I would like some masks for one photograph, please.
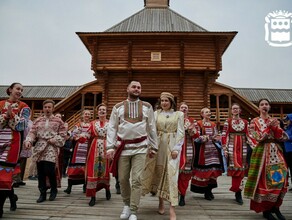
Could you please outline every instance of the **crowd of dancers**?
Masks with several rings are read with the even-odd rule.
[[[80,122],[69,131],[67,123],[63,123],[61,114],[54,112],[54,100],[44,100],[43,105],[43,114],[32,122],[30,119],[31,113],[29,106],[21,101],[23,86],[19,83],[14,83],[7,89],[8,99],[0,101],[0,219],[3,215],[3,206],[7,197],[10,201],[10,211],[16,211],[18,198],[13,188],[24,184],[23,179],[27,157],[31,157],[31,171],[35,165],[37,174],[30,174],[29,179],[37,178],[40,195],[36,202],[41,203],[47,201],[47,191],[50,190],[49,201],[56,200],[62,177],[68,177],[68,185],[64,192],[70,194],[74,185],[82,184],[84,193],[90,198],[89,206],[96,205],[96,192],[105,189],[105,199],[111,200],[110,181],[110,172],[116,179],[116,192],[121,195],[124,205],[119,219],[136,220],[141,196],[150,193],[158,198],[158,214],[165,215],[165,202],[169,203],[169,220],[176,220],[175,206],[186,206],[185,198],[188,187],[192,192],[201,194],[209,201],[215,199],[212,190],[218,186],[217,179],[224,172],[231,177],[230,191],[234,192],[235,200],[239,205],[243,205],[242,190],[245,197],[250,199],[250,209],[258,213],[263,212],[263,218],[285,220],[280,210],[288,185],[288,168],[292,160],[292,114],[287,115],[285,129],[278,120],[269,116],[270,104],[269,99],[261,99],[258,104],[259,116],[249,122],[240,117],[241,107],[235,102],[231,107],[232,117],[225,122],[222,132],[218,132],[216,124],[211,121],[211,111],[207,108],[202,108],[200,121],[188,116],[188,103],[182,102],[177,108],[174,96],[168,92],[162,92],[156,107],[155,112],[149,103],[140,100],[141,84],[137,81],[132,81],[127,88],[128,98],[113,107],[109,120],[107,118],[107,106],[102,103],[96,107],[97,119],[91,120],[91,111],[83,110]],[[242,180],[247,177],[246,183]]]

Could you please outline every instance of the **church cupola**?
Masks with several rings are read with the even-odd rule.
[[[147,7],[169,7],[169,0],[144,0],[144,6]]]

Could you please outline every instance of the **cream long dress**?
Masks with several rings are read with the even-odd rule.
[[[172,206],[178,206],[178,181],[179,167],[180,153],[181,149],[184,139],[185,132],[184,131],[184,115],[181,111],[173,112],[175,111],[166,112],[159,110],[154,113],[156,121],[157,132],[158,138],[158,150],[156,163],[154,175],[152,181],[151,192],[156,192],[158,196],[170,202]],[[178,151],[178,155],[176,159],[172,159],[171,154],[172,151]]]

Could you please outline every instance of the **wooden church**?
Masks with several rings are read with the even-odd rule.
[[[62,113],[71,127],[79,120],[82,110],[87,109],[93,110],[93,117],[96,117],[95,107],[102,102],[108,105],[108,115],[113,106],[127,97],[126,90],[128,83],[133,80],[141,81],[142,89],[141,99],[149,102],[154,106],[162,91],[171,92],[175,97],[177,104],[183,101],[189,105],[190,115],[196,119],[200,119],[200,110],[204,107],[209,107],[214,115],[213,119],[220,127],[230,114],[230,107],[233,102],[239,103],[243,111],[243,117],[248,119],[257,116],[257,107],[246,97],[230,87],[216,82],[222,67],[222,57],[238,32],[215,32],[209,31],[179,14],[171,9],[169,0],[145,0],[143,9],[103,32],[76,32],[91,56],[91,68],[94,73],[96,80],[75,88],[54,88],[54,96],[57,102],[56,111]],[[31,107],[35,117],[40,114],[42,99],[33,98],[25,100]],[[65,98],[55,97],[58,93],[65,92],[71,90]],[[41,86],[37,89],[42,90]]]
[[[211,107],[217,122],[224,120],[220,118],[220,97],[223,93],[225,101],[223,115],[228,116],[228,109],[233,101],[241,103],[247,117],[256,113],[256,107],[230,89],[215,83],[222,68],[222,56],[238,32],[215,32],[209,31],[170,9],[169,0],[145,0],[143,9],[112,27],[102,32],[77,32],[77,34],[91,55],[91,68],[94,72],[96,80],[83,86],[77,91],[57,104],[56,109],[69,117],[73,114],[68,114],[78,105],[80,109],[93,108],[101,102],[107,103],[109,112],[113,106],[126,98],[126,87],[130,81],[136,80],[142,83],[142,94],[141,99],[149,102],[154,106],[162,91],[170,92],[175,96],[177,104],[183,101],[189,105],[190,113],[193,117],[198,118],[203,107]]]

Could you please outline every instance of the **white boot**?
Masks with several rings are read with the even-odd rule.
[[[131,212],[129,206],[125,206],[124,205],[123,210],[120,216],[120,219],[128,219],[131,214]]]

